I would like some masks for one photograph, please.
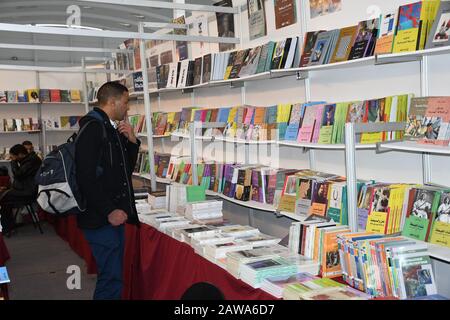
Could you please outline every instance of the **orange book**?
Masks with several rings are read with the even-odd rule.
[[[337,277],[342,275],[342,270],[341,265],[338,248],[337,235],[351,231],[349,228],[343,228],[338,230],[324,230],[323,240],[322,243],[323,243],[321,264],[320,268],[322,277]]]

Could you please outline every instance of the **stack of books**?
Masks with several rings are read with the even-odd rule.
[[[363,292],[354,289],[348,286],[327,278],[318,278],[309,280],[305,278],[296,283],[287,285],[284,289],[283,294],[283,299],[288,300],[367,300],[371,298],[371,296]]]
[[[148,198],[147,200],[152,209],[161,209],[166,207],[166,192],[164,191],[152,191],[148,194]]]
[[[296,265],[291,263],[280,257],[275,258],[270,258],[253,262],[245,263],[240,266],[240,279],[255,288],[260,288],[263,279],[277,275],[287,275],[285,276],[296,274],[298,270]]]
[[[227,265],[226,270],[238,279],[240,278],[240,269],[242,264],[279,257],[279,255],[288,251],[286,247],[275,245],[271,246],[249,250],[242,251],[232,252],[227,253]]]
[[[201,201],[188,203],[187,202],[185,212],[185,216],[189,219],[197,221],[219,221],[219,222],[223,220],[223,215],[222,210],[223,202],[215,200],[209,200],[205,201]]]
[[[261,284],[261,289],[266,292],[277,298],[282,298],[284,290],[287,286],[292,284],[299,283],[316,279],[318,279],[317,277],[311,274],[305,272],[301,272],[293,275],[286,275],[269,277],[264,279]]]

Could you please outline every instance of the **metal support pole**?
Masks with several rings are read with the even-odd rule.
[[[147,70],[147,63],[145,55],[145,41],[142,39],[140,39],[140,57],[142,66],[143,86],[144,96],[145,118],[147,130],[147,139],[149,162],[150,166],[151,184],[151,188],[154,192],[156,189],[156,180],[155,167],[154,154],[153,137],[153,133],[151,117],[152,116],[150,100],[149,89],[148,77]],[[144,30],[142,22],[139,25],[139,33],[143,34]]]
[[[241,105],[245,105],[246,103],[246,85],[244,81],[242,88],[241,86]]]
[[[428,96],[429,95],[429,91],[428,72],[429,69],[428,66],[429,57],[425,55],[425,56],[422,57],[421,64],[421,86],[420,84],[421,90],[421,96],[424,97]]]
[[[253,228],[254,222],[254,210],[253,208],[249,208],[248,219],[249,226],[252,226]]]
[[[88,113],[89,111],[89,103],[87,79],[87,73],[85,72],[84,71],[82,75],[83,77],[83,93],[84,99],[85,113]],[[85,58],[83,57],[81,61],[83,71],[85,68]]]
[[[431,154],[427,153],[423,153],[422,156],[422,165],[423,183],[424,185],[432,182],[432,171]]]
[[[195,136],[196,136],[196,123],[195,121],[189,124],[190,131],[190,136],[191,156],[191,161],[192,177],[193,185],[198,185],[197,164],[197,148]]]
[[[308,30],[307,19],[306,13],[310,10],[309,9],[310,4],[308,0],[301,0],[300,16],[301,18],[300,24],[301,26],[301,37],[305,36]],[[310,102],[311,100],[311,87],[309,75],[304,79],[305,98],[305,102]],[[300,43],[304,43],[304,38],[303,40],[302,38]]]
[[[190,95],[191,97],[191,106],[195,106],[195,93],[193,90]]]
[[[308,150],[309,162],[309,168],[312,170],[316,170],[316,150],[312,149],[310,149]]]
[[[353,123],[346,123],[345,128],[345,142],[346,150],[345,154],[346,158],[347,199],[348,203],[348,219],[350,230],[356,233],[358,224],[357,223],[357,181],[356,176],[355,153],[355,131]]]

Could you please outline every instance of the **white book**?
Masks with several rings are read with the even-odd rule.
[[[177,86],[178,88],[182,88],[186,86],[188,73],[189,63],[190,60],[186,59],[186,60],[181,61],[180,70],[180,72]]]
[[[298,41],[298,37],[293,37],[290,46],[289,51],[284,67],[284,69],[288,69],[291,68],[294,61],[294,58],[297,51]]]
[[[174,62],[169,64],[169,72],[168,79],[167,83],[166,88],[176,88],[177,86],[177,73],[178,63],[176,62]]]

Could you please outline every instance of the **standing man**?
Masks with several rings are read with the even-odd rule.
[[[136,163],[140,142],[135,136],[132,126],[127,122],[128,100],[129,96],[127,88],[117,82],[106,82],[98,91],[98,98],[99,108],[95,108],[80,120],[80,128],[87,126],[77,140],[76,149],[77,180],[82,194],[87,201],[87,211],[78,215],[78,226],[83,232],[91,248],[97,264],[98,274],[94,299],[120,299],[122,291],[122,279],[124,244],[124,223],[138,224],[138,221],[131,178],[133,169]]]

